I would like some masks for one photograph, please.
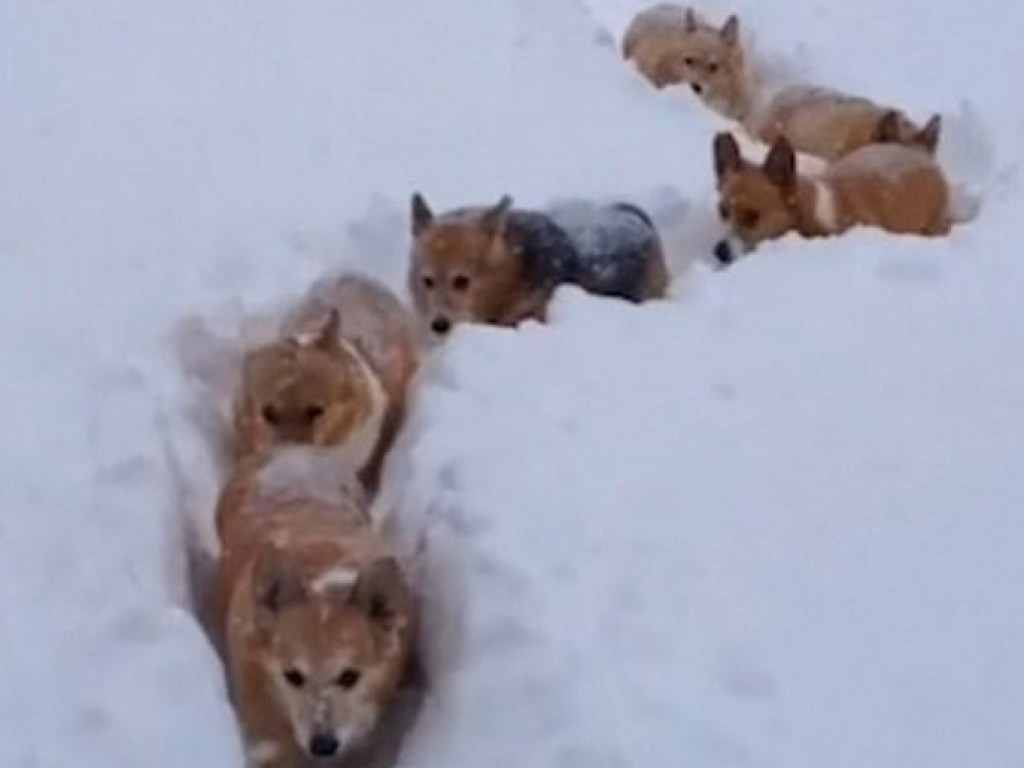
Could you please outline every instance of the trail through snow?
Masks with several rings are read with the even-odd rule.
[[[723,125],[682,88],[655,93],[618,59],[616,36],[639,5],[631,0],[457,0],[287,4],[177,0],[26,3],[0,0],[0,391],[7,415],[0,447],[0,678],[0,764],[30,768],[240,766],[241,753],[217,660],[193,616],[185,546],[208,543],[219,469],[211,403],[182,374],[178,340],[191,317],[232,335],[248,317],[275,311],[329,269],[364,268],[400,289],[405,275],[408,194],[418,188],[439,208],[494,200],[507,191],[528,207],[579,197],[634,197],[666,227],[678,280],[671,301],[638,308],[562,290],[548,327],[462,329],[429,363],[390,473],[385,522],[420,559],[426,602],[425,652],[431,691],[398,764],[417,768],[479,766],[514,759],[520,767],[648,765],[1017,768],[1024,762],[1024,620],[1020,608],[1024,531],[1024,364],[1019,163],[1024,159],[1024,110],[1013,89],[1024,10],[965,2],[709,2],[704,12],[717,19],[734,10],[771,64],[945,120],[940,157],[957,181],[984,195],[979,220],[937,243],[860,231],[830,242],[778,241],[721,274],[700,264],[716,236],[710,139]]]

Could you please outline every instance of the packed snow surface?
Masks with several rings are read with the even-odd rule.
[[[0,448],[0,718],[0,765],[23,768],[238,767],[243,759],[217,658],[194,616],[186,552],[207,548],[218,477],[217,408],[182,372],[182,326],[194,317],[230,335],[256,314],[275,312],[329,270],[363,268],[403,291],[410,192],[420,189],[435,209],[491,202],[510,192],[525,207],[571,198],[630,197],[663,222],[677,280],[670,300],[640,307],[561,289],[547,326],[462,328],[427,361],[379,512],[415,561],[425,604],[424,654],[430,692],[398,762],[408,768],[731,766],[794,768],[1019,768],[1024,762],[1024,515],[1024,260],[1021,255],[1024,112],[1013,78],[1024,66],[1024,10],[1008,3],[750,0],[701,6],[712,20],[736,11],[760,57],[810,80],[904,107],[912,116],[945,115],[940,158],[956,181],[982,197],[981,215],[942,242],[859,231],[831,241],[779,240],[721,273],[703,263],[717,235],[709,144],[724,124],[682,87],[653,92],[619,57],[615,40],[639,4],[631,0],[390,0],[386,2],[0,1],[0,393],[7,408]]]

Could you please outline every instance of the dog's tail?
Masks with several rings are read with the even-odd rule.
[[[637,204],[626,202],[619,202],[614,204],[615,209],[631,214],[635,216],[652,229],[657,229],[656,224],[648,213]]]

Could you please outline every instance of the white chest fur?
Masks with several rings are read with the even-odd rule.
[[[815,198],[814,205],[814,214],[815,218],[822,228],[829,232],[834,232],[838,227],[838,215],[834,190],[825,182],[817,179],[814,183]]]

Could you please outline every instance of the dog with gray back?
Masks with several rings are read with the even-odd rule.
[[[543,320],[548,302],[559,284],[574,284],[593,294],[638,302],[664,295],[668,280],[661,240],[649,216],[641,208],[625,203],[564,202],[546,211],[515,209],[507,195],[491,208],[459,208],[436,216],[419,193],[412,195],[412,252],[408,277],[410,293],[421,321],[435,338],[445,337],[458,323],[469,322],[513,326],[528,318]]]

